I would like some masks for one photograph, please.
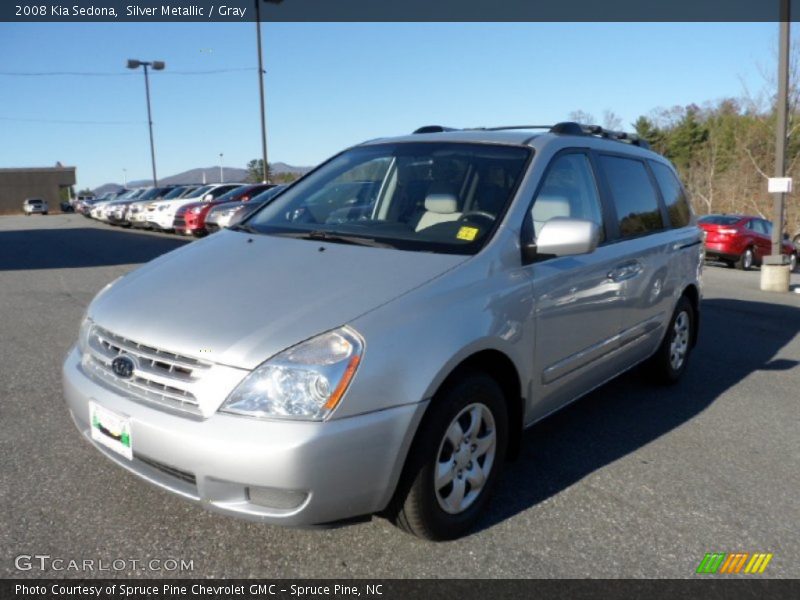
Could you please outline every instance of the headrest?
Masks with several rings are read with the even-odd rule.
[[[425,200],[425,208],[427,211],[439,214],[451,214],[457,212],[457,199],[454,194],[444,193],[432,193],[427,196]]]

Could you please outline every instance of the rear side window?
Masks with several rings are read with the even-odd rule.
[[[663,229],[664,225],[657,197],[644,163],[639,160],[606,155],[599,155],[600,163],[605,173],[611,192],[619,222],[620,236],[627,237],[639,235]]]
[[[748,223],[748,228],[754,230],[758,233],[765,235],[769,235],[771,233],[768,229],[765,222],[759,219],[754,219]]]
[[[672,226],[677,228],[686,226],[691,222],[691,211],[689,203],[677,178],[670,168],[660,163],[649,161],[666,205],[670,222]]]

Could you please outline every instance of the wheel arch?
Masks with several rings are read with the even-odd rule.
[[[508,410],[509,432],[508,449],[506,455],[508,459],[515,459],[519,453],[523,428],[525,400],[522,396],[522,386],[519,373],[514,363],[509,356],[500,350],[492,349],[486,349],[477,351],[463,359],[453,367],[436,390],[434,398],[444,389],[468,373],[482,372],[493,378],[502,389]]]
[[[691,303],[694,313],[694,320],[691,335],[691,346],[694,347],[696,346],[699,334],[700,314],[700,295],[698,287],[694,284],[689,284],[682,291],[681,297],[686,297]]]

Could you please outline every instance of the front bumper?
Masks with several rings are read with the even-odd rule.
[[[147,218],[148,225],[157,227],[163,230],[172,230],[174,226],[175,213],[168,211],[156,211],[147,212]]]
[[[423,402],[326,422],[269,421],[216,413],[204,421],[170,414],[124,397],[98,384],[82,373],[78,350],[73,347],[63,366],[64,394],[73,419],[84,437],[109,458],[153,484],[200,503],[208,508],[248,519],[289,526],[311,526],[370,514],[385,509],[393,493],[412,438],[427,404]],[[131,436],[134,459],[129,460],[92,441],[89,423],[89,400],[131,419]]]

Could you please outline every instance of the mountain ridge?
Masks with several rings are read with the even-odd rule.
[[[165,177],[158,177],[159,184],[164,185],[206,183],[220,183],[220,166],[209,167],[189,169],[180,173]],[[280,162],[271,163],[272,174],[277,175],[283,173],[287,173],[295,175],[303,175],[314,167],[295,166]],[[231,167],[223,167],[223,178],[225,182],[247,182],[249,174],[247,169]],[[95,188],[93,192],[98,195],[111,191],[116,191],[123,188],[123,185],[115,182],[109,182]],[[132,188],[152,185],[152,179],[140,179],[127,181],[127,187]]]

